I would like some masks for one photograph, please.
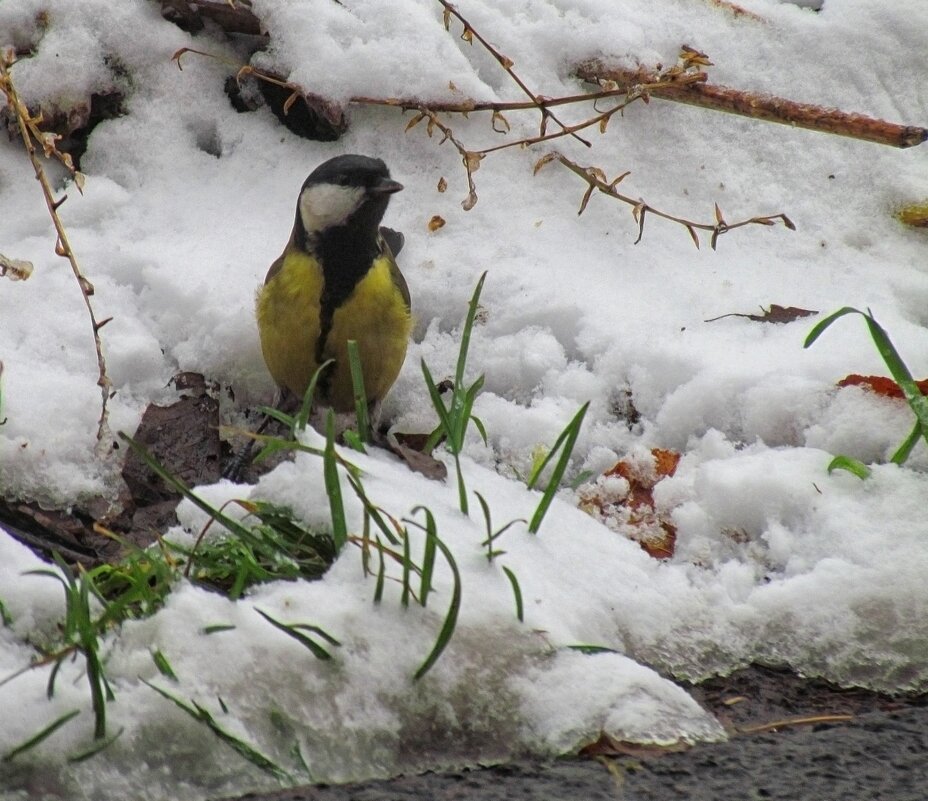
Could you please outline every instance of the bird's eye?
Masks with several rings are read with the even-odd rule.
[[[340,175],[336,180],[337,185],[342,186],[347,186],[349,183],[349,179],[347,175]]]

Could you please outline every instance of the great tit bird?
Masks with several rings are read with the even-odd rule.
[[[256,314],[264,360],[278,387],[301,399],[318,367],[331,358],[335,362],[320,374],[315,397],[322,404],[341,412],[355,409],[346,342],[357,340],[368,402],[372,407],[388,393],[402,366],[412,325],[408,287],[394,259],[403,242],[402,235],[380,226],[391,195],[404,188],[390,174],[383,160],[359,155],[342,155],[324,162],[311,173],[300,189],[292,234],[281,256],[273,263],[257,296]]]

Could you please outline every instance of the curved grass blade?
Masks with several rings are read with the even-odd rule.
[[[86,748],[68,756],[68,761],[72,763],[77,763],[87,760],[108,747],[120,737],[124,730],[122,727],[116,733],[104,738],[96,740]]]
[[[317,659],[324,660],[332,660],[332,655],[328,651],[306,635],[299,631],[297,626],[283,623],[277,620],[257,607],[253,607],[257,613],[273,626],[294,639],[312,652]],[[325,639],[334,645],[339,645],[338,641],[325,633]],[[317,627],[310,627],[306,624],[299,624],[299,628],[310,628],[318,632],[323,631]]]
[[[548,509],[560,485],[563,476],[567,468],[581,428],[584,417],[591,403],[587,402],[580,409],[561,434],[548,456],[534,472],[529,484],[531,486],[559,447],[561,451],[560,457],[552,472],[551,477],[528,527],[530,533],[537,533]]]
[[[152,651],[152,658],[154,663],[161,674],[177,683],[178,678],[164,654],[159,650]]]
[[[502,568],[512,587],[515,601],[517,618],[520,622],[524,622],[524,612],[523,597],[521,591],[520,585],[516,576],[513,571],[506,567]]]
[[[414,681],[422,678],[433,666],[450,641],[453,635],[460,610],[462,595],[462,587],[460,573],[453,555],[446,545],[435,535],[435,546],[440,550],[452,571],[453,579],[452,595],[446,616],[435,644],[426,659],[419,668],[414,675]],[[420,506],[413,509],[413,514],[424,508]]]
[[[836,470],[843,470],[849,472],[862,480],[868,478],[871,474],[871,469],[863,463],[851,457],[839,455],[832,459],[827,468],[829,474]]]

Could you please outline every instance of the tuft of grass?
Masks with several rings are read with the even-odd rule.
[[[529,489],[533,489],[547,466],[560,449],[560,456],[547,483],[538,506],[529,524],[529,532],[537,533],[549,507],[560,485],[567,468],[581,428],[584,417],[589,407],[588,401],[580,409],[561,433],[544,459],[537,462],[527,482]]]
[[[104,606],[104,613],[100,620],[101,625],[121,623],[125,620],[150,616],[160,609],[180,574],[178,562],[169,554],[169,547],[160,539],[146,550],[97,525],[96,530],[120,543],[129,552],[117,563],[100,565],[87,572],[93,593]]]
[[[94,740],[106,739],[106,703],[116,699],[106,678],[100,653],[101,649],[100,639],[105,626],[106,610],[100,618],[95,617],[91,604],[92,581],[82,569],[76,575],[57,552],[53,555],[60,572],[49,569],[39,569],[25,572],[29,574],[48,576],[60,582],[64,590],[66,603],[65,618],[62,628],[62,639],[66,646],[48,659],[53,665],[47,688],[49,699],[54,693],[54,687],[58,672],[63,662],[78,653],[84,658],[86,674],[90,689],[92,707],[94,715]]]
[[[467,493],[459,458],[464,446],[467,428],[471,420],[486,444],[487,440],[486,430],[481,420],[472,414],[473,405],[484,384],[484,375],[479,376],[469,387],[463,382],[471,335],[483,286],[487,273],[483,272],[480,278],[471,299],[462,333],[454,380],[451,390],[450,404],[447,408],[436,383],[424,359],[420,363],[432,403],[439,417],[439,425],[429,438],[425,450],[429,453],[443,437],[446,447],[454,458],[456,470],[460,509],[465,515],[469,513]]]
[[[831,325],[844,316],[855,314],[863,317],[873,342],[895,381],[902,391],[905,399],[915,416],[914,428],[897,449],[891,458],[891,463],[904,464],[919,440],[924,439],[928,444],[928,397],[922,394],[910,371],[895,347],[886,331],[877,321],[869,309],[865,312],[852,307],[843,307],[822,320],[810,331],[804,343],[804,348],[810,347]],[[828,472],[838,469],[847,470],[861,478],[865,478],[871,473],[868,467],[857,460],[847,456],[836,456],[829,465]]]

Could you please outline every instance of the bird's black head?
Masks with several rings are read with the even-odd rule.
[[[390,195],[401,190],[402,185],[391,179],[388,168],[382,160],[365,156],[349,154],[330,159],[315,169],[304,182],[297,205],[297,227],[301,228],[308,245],[323,235],[336,229],[350,229],[351,236],[366,240],[375,240],[379,224],[386,210]]]

